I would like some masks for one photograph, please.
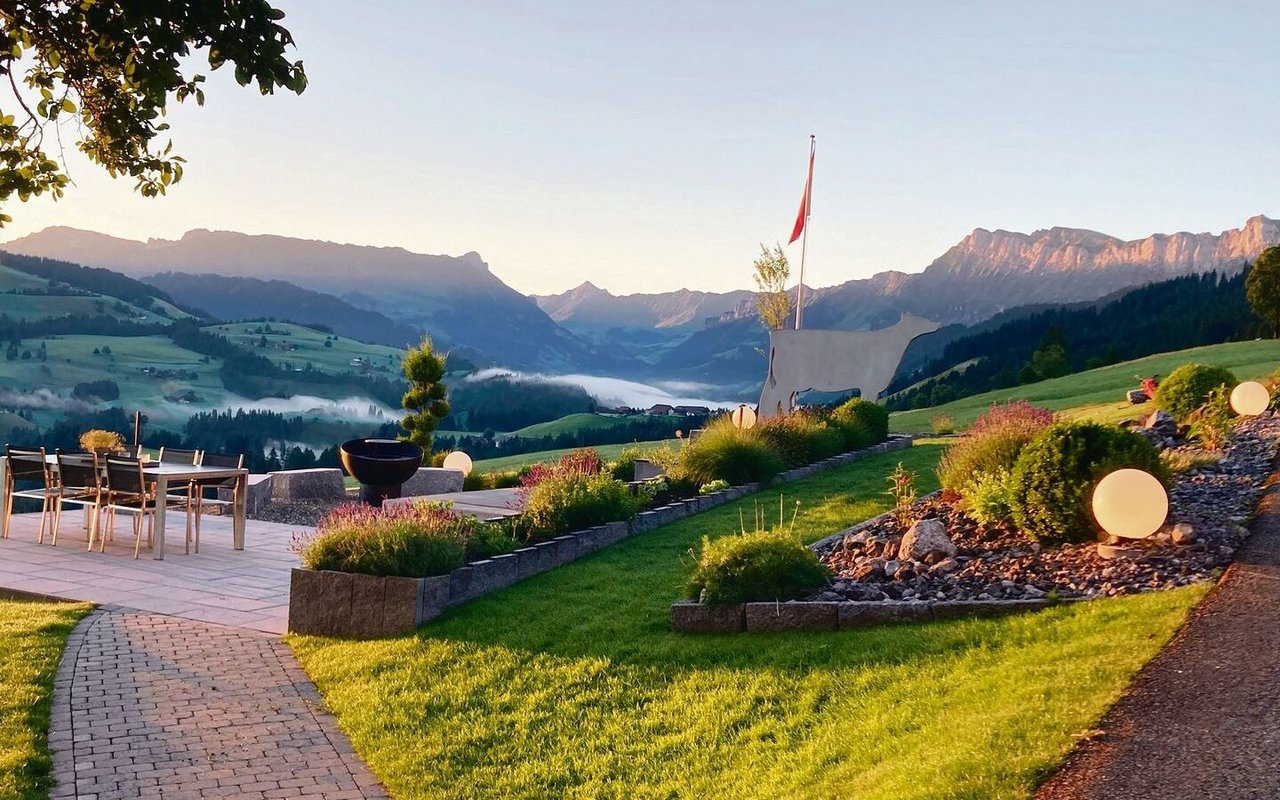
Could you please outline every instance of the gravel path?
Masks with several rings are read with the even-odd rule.
[[[1173,798],[1219,798],[1233,800],[1280,797],[1280,641],[1280,483],[1269,490],[1251,527],[1253,534],[1220,583],[1192,615],[1174,641],[1143,670],[1129,691],[1101,722],[1099,733],[1080,745],[1059,772],[1040,789],[1036,800],[1169,800]]]
[[[306,798],[310,800],[361,800],[388,796],[360,761],[286,646],[276,636],[105,606],[85,617],[71,634],[56,677],[49,734],[56,782],[50,799],[120,800],[129,798],[266,800],[270,798]]]

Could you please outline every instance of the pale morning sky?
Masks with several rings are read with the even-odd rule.
[[[1055,225],[1091,228],[1131,239],[1157,232],[1223,230],[1256,213],[1280,216],[1280,151],[1279,59],[1273,57],[1280,5],[1272,2],[793,2],[419,2],[415,0],[280,0],[312,84],[304,95],[263,98],[217,74],[203,109],[181,106],[171,113],[175,149],[190,159],[186,179],[165,198],[147,201],[76,157],[70,160],[75,186],[63,200],[8,204],[13,221],[0,240],[52,225],[71,225],[131,238],[172,237],[199,227],[402,247],[428,253],[480,252],[497,275],[522,292],[558,292],[588,279],[617,293],[748,287],[758,242],[785,241],[799,204],[810,132],[819,137],[807,283],[829,285],[892,267],[916,272],[975,227],[1028,231]]]

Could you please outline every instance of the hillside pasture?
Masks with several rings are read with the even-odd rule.
[[[48,291],[50,284],[45,279],[0,266],[0,314],[13,320],[30,322],[44,319],[71,316],[102,316],[145,324],[169,324],[172,320],[156,313],[110,296],[96,295],[28,294],[24,291]],[[189,316],[167,303],[158,300],[157,305],[175,317]]]
[[[296,369],[310,363],[313,369],[332,374],[359,372],[363,368],[350,363],[355,359],[366,360],[372,373],[393,379],[400,375],[402,359],[405,351],[389,346],[368,344],[345,337],[337,337],[312,328],[291,323],[275,322],[237,322],[203,327],[206,332],[224,336],[234,344],[278,363],[286,363]],[[264,349],[260,345],[264,336],[268,344]],[[325,347],[326,337],[330,339],[330,347]],[[268,324],[272,332],[264,332]]]
[[[1125,391],[1138,388],[1137,376],[1167,375],[1178,366],[1192,362],[1223,366],[1231,370],[1240,381],[1262,377],[1280,368],[1280,342],[1273,340],[1256,340],[1207,346],[1161,354],[1031,384],[983,393],[934,407],[894,413],[890,422],[891,429],[899,432],[920,433],[930,431],[929,418],[939,414],[950,415],[961,430],[993,404],[1020,398],[1056,411],[1073,410],[1068,416],[1093,418],[1109,421],[1140,415],[1145,408],[1125,403]]]

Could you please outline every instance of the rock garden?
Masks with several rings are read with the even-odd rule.
[[[1157,410],[1118,425],[1057,419],[1053,413],[1020,401],[994,406],[948,447],[936,470],[943,490],[917,499],[916,476],[901,468],[889,477],[887,491],[896,502],[893,511],[806,546],[787,534],[785,515],[778,525],[706,542],[689,579],[688,596],[701,604],[696,610],[686,602],[672,608],[675,627],[691,631],[752,629],[750,603],[811,604],[811,612],[791,611],[795,627],[840,627],[841,603],[851,608],[908,606],[919,613],[862,615],[873,621],[929,618],[929,607],[947,611],[1042,607],[1051,603],[1172,588],[1215,577],[1228,565],[1249,532],[1245,526],[1275,465],[1280,443],[1280,417],[1273,408],[1255,416],[1234,416],[1227,396],[1235,378],[1223,369],[1188,364],[1170,375],[1155,398]],[[1143,470],[1167,489],[1168,517],[1152,536],[1119,540],[1102,529],[1090,504],[1093,491],[1103,477],[1122,468]],[[746,619],[727,607],[746,603]],[[1278,375],[1270,380],[1273,399]]]

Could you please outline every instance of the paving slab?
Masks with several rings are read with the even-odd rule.
[[[246,527],[245,550],[236,551],[231,548],[231,518],[211,515],[202,521],[201,552],[185,554],[180,541],[184,529],[175,525],[164,561],[133,557],[132,536],[117,532],[117,539],[107,545],[105,553],[87,552],[78,514],[64,517],[57,547],[37,543],[39,513],[14,516],[9,539],[0,539],[0,589],[96,603],[279,634],[286,631],[290,571],[301,562],[290,548],[295,532],[309,532],[308,528],[249,520]]]
[[[1280,487],[1273,487],[1263,500],[1250,530],[1254,532],[1218,585],[1191,615],[1174,640],[1141,672],[1127,693],[1102,720],[1096,733],[1080,745],[1063,766],[1037,793],[1037,800],[1140,800],[1280,798],[1280,772],[1275,763],[1280,747]]]

